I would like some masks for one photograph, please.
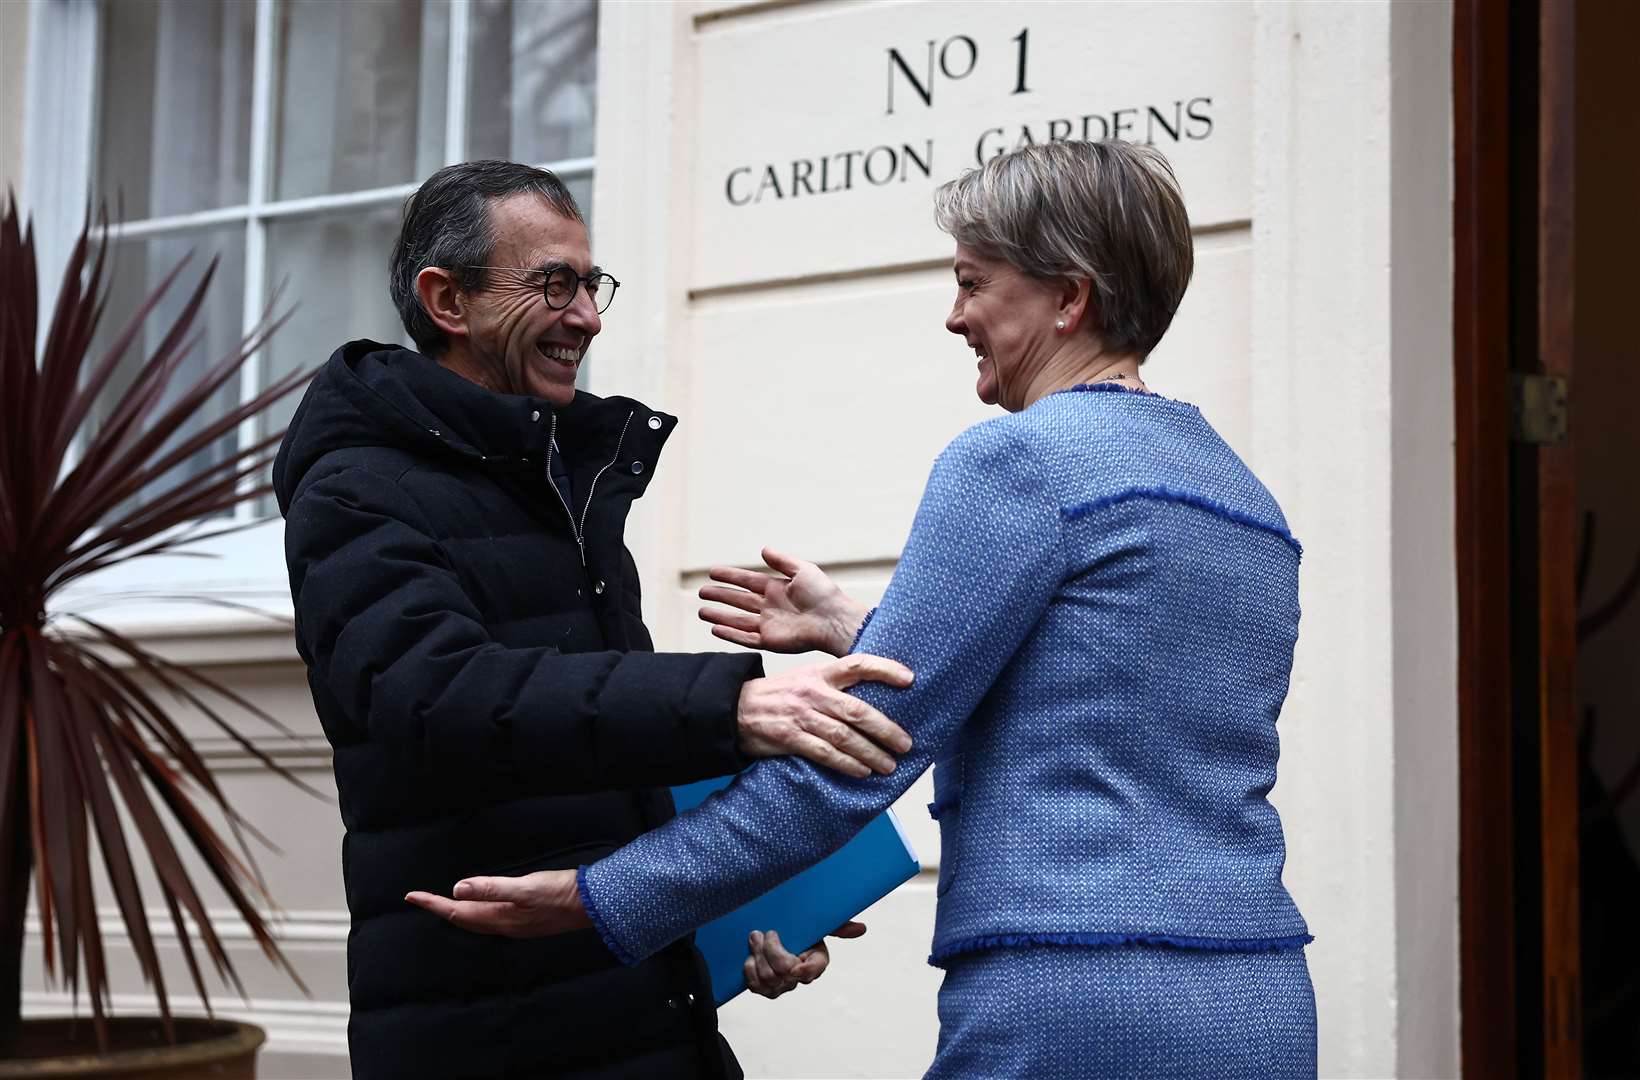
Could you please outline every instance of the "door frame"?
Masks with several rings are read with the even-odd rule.
[[[1580,970],[1575,678],[1575,494],[1571,444],[1527,445],[1512,440],[1512,398],[1516,374],[1571,377],[1573,346],[1576,0],[1457,0],[1454,7],[1454,361],[1459,715],[1461,1044],[1463,1073],[1471,1077],[1581,1076]]]
[[[1495,585],[1510,578],[1510,502],[1507,451],[1509,427],[1509,326],[1504,304],[1487,300],[1510,295],[1509,110],[1497,106],[1509,96],[1509,26],[1506,5],[1493,0],[1457,0],[1454,9],[1454,268],[1455,530],[1458,627],[1461,1061],[1466,1077],[1506,1077],[1515,1075],[1515,879],[1513,830],[1498,824],[1514,819],[1510,687],[1497,673],[1510,669],[1510,596]]]
[[[1578,725],[1576,690],[1578,533],[1574,449],[1569,437],[1558,442],[1529,448],[1516,459],[1536,494],[1529,525],[1535,526],[1535,550],[1527,554],[1536,572],[1535,604],[1537,628],[1533,706],[1538,739],[1538,812],[1541,1014],[1538,1024],[1544,1075],[1552,1079],[1582,1077]],[[1516,358],[1519,369],[1572,382],[1575,338],[1577,0],[1540,0],[1538,19],[1538,64],[1536,358]]]

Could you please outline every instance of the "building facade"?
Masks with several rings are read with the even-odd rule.
[[[90,191],[123,198],[119,310],[190,247],[223,255],[208,318],[217,352],[255,323],[281,286],[296,315],[247,373],[243,394],[355,337],[401,340],[384,275],[399,203],[421,177],[445,162],[497,155],[554,166],[589,207],[595,258],[623,283],[584,371],[588,390],[634,396],[683,419],[629,528],[659,649],[718,648],[695,615],[695,592],[713,563],[753,563],[765,543],[822,563],[867,600],[885,588],[932,459],[949,438],[987,413],[973,398],[971,356],[941,325],[953,295],[950,240],[933,226],[930,193],[943,181],[1022,141],[1110,136],[1154,143],[1176,166],[1196,232],[1197,272],[1173,328],[1144,369],[1154,389],[1195,403],[1273,491],[1304,547],[1301,631],[1274,798],[1288,833],[1287,883],[1310,922],[1325,1077],[1454,1076],[1459,1072],[1458,618],[1454,529],[1452,6],[1446,3],[1005,3],[719,0],[675,4],[436,0],[359,3],[39,0],[0,7],[0,165],[19,187],[57,266]],[[925,778],[900,806],[926,870],[867,914],[868,938],[837,944],[825,978],[779,1001],[737,1000],[722,1022],[751,1077],[915,1076],[933,1055],[938,972],[925,965],[939,853]],[[265,1077],[345,1075],[345,934],[336,809],[293,790],[201,725],[204,746],[242,810],[283,849],[261,861],[282,908],[281,939],[314,994],[304,998],[224,916],[250,1000],[220,996],[219,1012],[266,1026]],[[329,783],[329,763],[287,627],[218,606],[161,602],[160,594],[202,594],[288,613],[279,520],[221,540],[215,561],[152,560],[75,596],[177,658],[204,664],[309,737],[257,733],[257,742],[316,785]],[[128,963],[116,979],[116,1006],[151,1008]],[[64,1010],[68,999],[31,972],[29,1010]]]

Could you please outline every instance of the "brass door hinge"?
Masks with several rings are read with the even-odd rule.
[[[1517,373],[1511,375],[1511,440],[1518,442],[1539,445],[1552,445],[1562,443],[1568,438],[1568,380],[1562,376]]]

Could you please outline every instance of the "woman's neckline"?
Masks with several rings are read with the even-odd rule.
[[[1111,381],[1078,384],[1052,392],[1044,397],[1052,397],[1059,394],[1080,393],[1118,393],[1136,397],[1154,400],[1193,409],[1197,408],[1187,402],[1167,397],[1151,390],[1125,386]]]

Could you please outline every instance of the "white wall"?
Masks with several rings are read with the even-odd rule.
[[[1459,1011],[1457,665],[1454,370],[1452,352],[1452,210],[1451,9],[1447,4],[1397,4],[1390,10],[1391,174],[1392,588],[1394,600],[1394,712],[1397,1076],[1451,1077],[1459,1074]]]
[[[1261,392],[1259,435],[1267,476],[1305,542],[1304,621],[1289,705],[1282,781],[1274,793],[1289,826],[1289,879],[1319,938],[1310,953],[1319,998],[1324,1076],[1451,1076],[1457,1073],[1455,642],[1450,294],[1450,9],[1445,5],[1275,5],[1261,9],[1259,203],[1255,211],[1254,347],[1270,375]]]

